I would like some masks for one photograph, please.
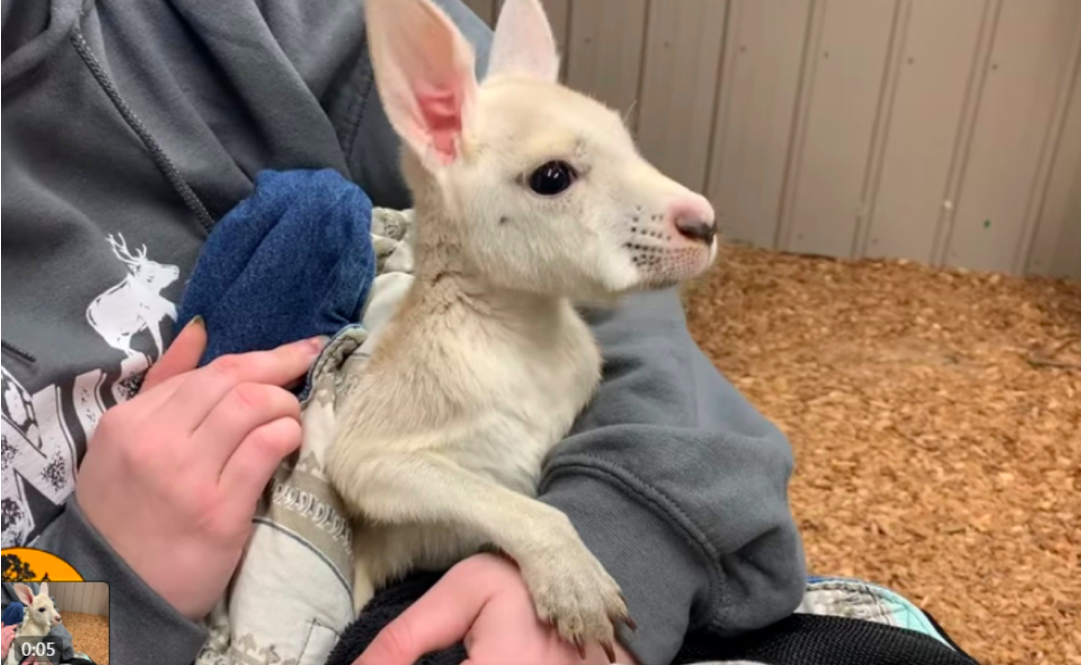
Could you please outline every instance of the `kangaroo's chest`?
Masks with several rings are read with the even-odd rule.
[[[591,331],[568,303],[558,316],[530,330],[519,331],[504,338],[488,339],[488,344],[479,344],[461,357],[470,359],[468,372],[476,381],[469,387],[474,404],[468,436],[450,448],[450,453],[461,465],[488,476],[513,489],[529,494],[534,494],[544,458],[555,444],[563,439],[596,390],[601,374],[601,355]]]

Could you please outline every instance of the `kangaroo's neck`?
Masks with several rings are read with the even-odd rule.
[[[19,636],[26,637],[41,637],[47,635],[50,631],[51,626],[43,626],[34,621],[25,621],[22,625],[19,631]]]
[[[542,323],[548,314],[554,314],[568,302],[564,298],[525,291],[502,288],[492,285],[462,253],[460,245],[448,238],[441,242],[431,238],[422,239],[424,233],[419,229],[426,224],[431,228],[440,224],[438,219],[427,219],[417,210],[414,218],[417,225],[416,244],[414,248],[415,266],[415,278],[412,289],[413,300],[425,309],[442,310],[453,307],[463,314],[473,314],[513,324],[518,321]]]
[[[548,314],[556,314],[564,309],[568,301],[563,297],[497,287],[489,282],[463,251],[460,237],[466,220],[457,219],[442,203],[435,192],[421,193],[415,190],[414,221],[415,226],[414,239],[415,277],[411,301],[424,309],[444,309],[451,306],[460,306],[464,311],[513,323],[519,321],[542,323]]]

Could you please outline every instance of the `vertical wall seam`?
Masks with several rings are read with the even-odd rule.
[[[1055,160],[1067,117],[1067,111],[1073,91],[1078,66],[1081,61],[1081,12],[1079,12],[1070,49],[1071,54],[1059,85],[1051,118],[1041,146],[1037,167],[1029,193],[1020,235],[1020,239],[1011,262],[1011,270],[1016,273],[1026,272],[1052,174]]]
[[[939,223],[936,227],[931,264],[939,268],[945,264],[952,238],[959,199],[979,115],[979,107],[988,75],[988,71],[1004,0],[989,0],[983,16],[980,35],[973,58],[972,72],[967,88],[956,135],[956,142],[949,168],[943,202],[951,201],[951,208],[941,209]]]
[[[572,40],[571,36],[572,22],[575,0],[567,0],[567,6],[564,18],[563,32],[564,38],[564,42],[561,46],[562,50],[562,61],[560,65],[560,76],[561,80],[566,81],[567,73],[571,56],[571,44]]]
[[[828,0],[812,0],[808,10],[807,27],[794,104],[792,125],[781,188],[777,222],[775,229],[773,248],[783,251],[788,246],[792,228],[793,207],[800,174],[802,152],[808,124],[815,72],[818,60],[815,56],[820,46],[824,26]]]
[[[702,177],[700,192],[706,193],[710,185],[714,158],[714,144],[717,139],[717,126],[721,121],[719,113],[722,96],[722,85],[725,79],[724,71],[728,58],[727,50],[731,39],[729,28],[733,13],[733,4],[740,0],[726,0],[722,29],[722,42],[719,49],[718,62],[715,77],[715,88],[710,113],[710,123],[706,156]],[[719,224],[719,220],[715,220],[715,224]]]
[[[851,258],[865,257],[884,163],[885,155],[900,76],[900,64],[903,58],[912,8],[912,0],[897,0],[887,48],[879,99],[872,127],[872,139],[868,153],[860,199],[860,215],[854,228],[850,251]]]
[[[644,12],[639,59],[636,90],[632,105],[634,112],[630,124],[632,134],[637,140],[639,123],[641,112],[641,100],[643,93],[645,78],[645,72],[649,46],[650,25],[652,20],[652,0],[644,0]]]

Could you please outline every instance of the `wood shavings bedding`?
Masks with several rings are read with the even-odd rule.
[[[62,615],[63,623],[71,633],[73,640],[72,646],[76,652],[83,652],[88,656],[98,665],[109,665],[109,634],[108,619],[104,616],[72,612],[66,612]]]
[[[691,332],[716,365],[790,437],[798,463],[790,494],[812,572],[856,576],[890,586],[929,611],[964,648],[982,662],[1000,664],[1081,663],[1081,283],[930,268],[902,261],[840,261],[728,246],[710,275],[687,288],[685,295]]]

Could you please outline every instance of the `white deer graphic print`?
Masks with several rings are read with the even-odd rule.
[[[125,355],[118,364],[113,360],[58,383],[41,386],[30,384],[24,386],[6,366],[1,369],[0,398],[0,461],[2,467],[0,513],[2,520],[2,547],[23,546],[59,513],[62,505],[74,488],[79,452],[90,438],[106,409],[135,395],[144,372],[163,351],[162,322],[177,320],[177,307],[160,293],[180,278],[180,268],[148,260],[146,245],[131,252],[122,234],[105,238],[117,259],[123,263],[129,275],[97,296],[86,309],[86,320],[109,347]],[[132,347],[134,338],[145,330],[151,335],[155,348],[145,353]]]
[[[177,314],[175,305],[160,295],[161,291],[177,280],[180,274],[178,267],[155,262],[147,259],[147,249],[144,244],[134,255],[130,252],[122,235],[118,233],[116,239],[111,235],[106,238],[117,258],[127,266],[129,274],[123,281],[104,292],[92,301],[85,312],[88,322],[109,346],[123,352],[130,358],[140,352],[131,349],[131,339],[142,330],[149,330],[153,338],[158,358],[164,350],[160,324],[166,317],[175,322]]]
[[[29,485],[44,499],[57,506],[61,505],[74,487],[76,452],[70,429],[66,424],[62,411],[60,391],[52,384],[32,395],[4,368],[2,372],[2,398],[0,402],[0,438],[2,442],[2,474],[3,498],[1,503],[3,523],[2,547],[20,546],[38,525],[27,495]]]

